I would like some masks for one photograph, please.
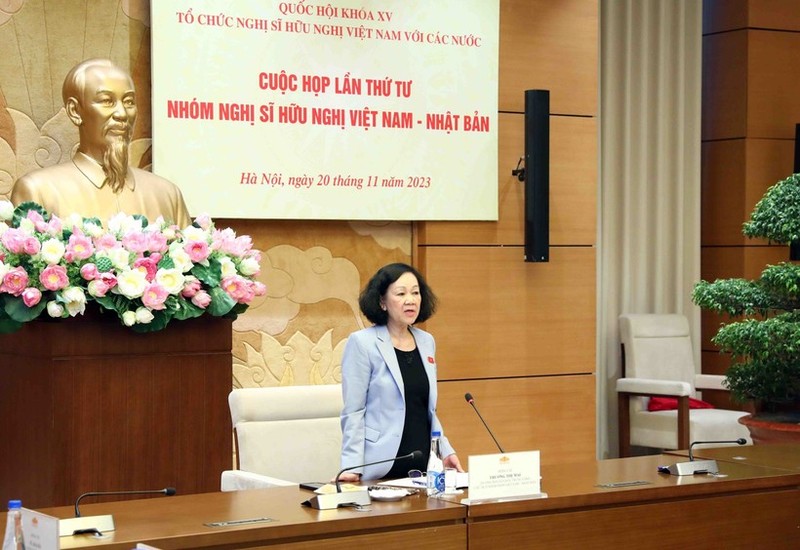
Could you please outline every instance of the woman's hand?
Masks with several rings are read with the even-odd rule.
[[[455,453],[448,456],[443,459],[443,463],[445,468],[455,468],[459,472],[465,472],[461,466],[458,458]]]
[[[344,472],[339,477],[339,482],[359,482],[361,478],[361,474],[349,472]],[[332,479],[330,483],[336,483],[336,479]]]

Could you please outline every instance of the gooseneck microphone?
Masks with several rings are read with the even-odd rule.
[[[346,507],[350,506],[358,508],[370,505],[371,501],[367,486],[360,487],[355,490],[342,492],[339,478],[346,471],[373,465],[412,458],[418,459],[423,456],[422,451],[416,450],[411,453],[393,458],[357,465],[351,466],[344,468],[338,472],[334,479],[336,489],[336,493],[324,494],[317,494],[313,497],[303,502],[302,505],[321,510],[335,509],[341,507]]]
[[[103,515],[82,517],[80,513],[79,506],[81,500],[87,497],[98,496],[115,496],[145,494],[163,494],[167,496],[175,495],[177,491],[174,487],[168,487],[158,490],[101,491],[85,492],[76,499],[74,507],[75,514],[74,518],[61,519],[58,521],[60,537],[67,536],[88,534],[99,535],[105,532],[116,530],[112,515]]]
[[[177,491],[174,487],[168,487],[158,490],[142,490],[120,491],[96,491],[84,493],[77,498],[74,507],[75,513],[75,517],[81,517],[79,509],[79,504],[82,499],[86,497],[101,496],[117,496],[143,494],[163,494],[167,496],[171,496],[175,495]]]
[[[743,438],[733,440],[697,441],[690,442],[688,452],[688,462],[680,462],[667,466],[659,466],[658,471],[663,473],[667,473],[680,476],[685,475],[708,474],[716,475],[719,474],[719,468],[716,460],[695,460],[692,451],[692,447],[697,444],[732,444],[745,445],[747,441]]]
[[[339,477],[346,471],[356,469],[388,462],[393,462],[399,460],[412,459],[417,460],[422,458],[422,451],[416,450],[408,454],[389,459],[386,459],[378,461],[344,468],[338,472],[335,478],[335,482],[337,493],[341,493],[341,490]]]
[[[466,401],[470,404],[477,414],[487,431],[494,441],[501,454],[505,452],[498,442],[494,435],[480,413],[474,403],[474,400],[471,393],[467,392],[464,397]]]
[[[745,445],[746,441],[743,437],[735,440],[706,441],[694,441],[690,443],[688,451],[688,456],[690,461],[694,461],[692,450],[693,446],[699,444],[732,444]]]

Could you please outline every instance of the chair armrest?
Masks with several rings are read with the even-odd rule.
[[[723,384],[726,377],[723,375],[719,375],[697,374],[695,380],[695,385],[697,389],[705,389],[729,391]]]
[[[619,393],[627,393],[645,395],[686,396],[692,395],[692,389],[689,383],[681,381],[671,381],[652,379],[630,378],[621,378],[616,381],[616,391]]]
[[[239,470],[228,470],[221,473],[221,491],[232,491],[252,489],[259,489],[273,487],[294,486],[298,485],[297,483],[250,472]]]

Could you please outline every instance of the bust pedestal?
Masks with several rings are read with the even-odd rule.
[[[161,489],[171,485],[181,494],[218,491],[221,471],[230,468],[232,458],[231,429],[227,398],[232,386],[232,320],[207,317],[170,323],[164,331],[141,334],[121,325],[116,315],[88,311],[86,317],[28,322],[18,333],[0,335],[0,440],[3,446],[3,466],[0,470],[0,501],[18,497],[29,508],[69,505],[83,492],[98,491]]]

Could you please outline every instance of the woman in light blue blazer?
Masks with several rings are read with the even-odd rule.
[[[350,481],[406,477],[411,469],[426,470],[432,430],[441,432],[440,449],[445,466],[463,471],[454,450],[448,440],[436,415],[437,390],[435,342],[431,334],[414,327],[413,323],[426,321],[435,312],[436,298],[419,272],[407,264],[397,263],[382,267],[370,280],[360,295],[359,302],[362,313],[375,325],[351,334],[345,348],[342,363],[342,386],[344,406],[341,415],[342,436],[341,468],[354,468],[340,475],[340,481]],[[407,455],[417,450],[421,452],[417,460],[405,459],[360,468],[356,466]]]

